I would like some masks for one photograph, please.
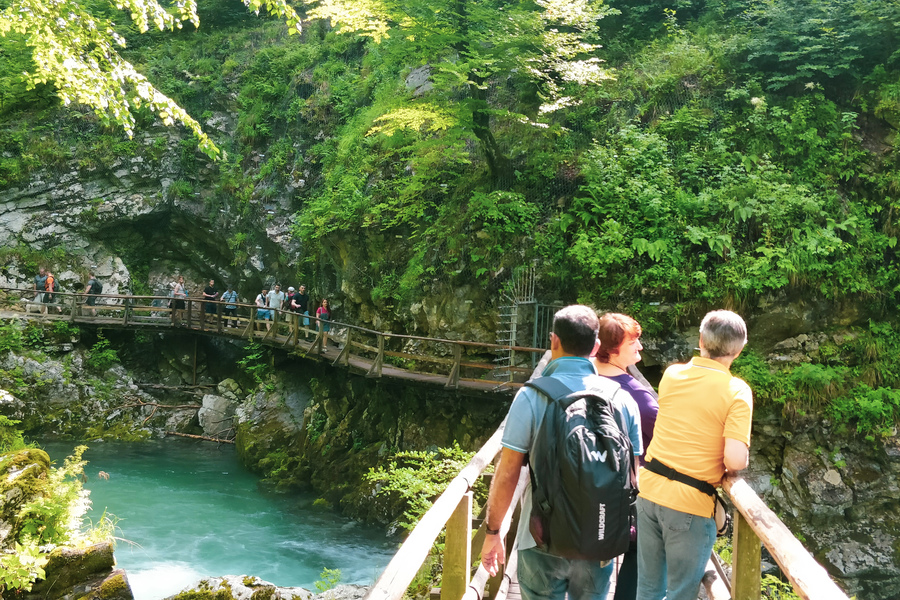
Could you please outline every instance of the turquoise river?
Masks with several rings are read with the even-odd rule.
[[[86,518],[97,521],[104,510],[118,518],[115,556],[120,567],[125,569],[137,600],[157,600],[173,594],[204,577],[226,575],[254,575],[279,586],[300,586],[314,591],[324,568],[341,570],[341,583],[373,584],[397,547],[397,540],[387,538],[383,531],[350,521],[331,511],[313,508],[314,496],[272,494],[260,488],[257,477],[240,466],[233,446],[179,439],[170,439],[141,443],[90,443],[84,456],[89,462],[85,469],[93,507]],[[74,443],[48,442],[40,444],[58,465],[72,450]],[[108,479],[98,476],[101,471],[108,475]]]

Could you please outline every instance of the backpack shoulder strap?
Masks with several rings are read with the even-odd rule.
[[[543,376],[526,382],[524,385],[537,390],[549,398],[551,402],[566,397],[573,393],[571,389],[556,378],[548,376]]]

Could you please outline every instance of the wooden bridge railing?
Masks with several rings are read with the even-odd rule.
[[[363,600],[400,600],[426,559],[442,529],[446,526],[446,536],[440,600],[479,600],[484,598],[488,575],[480,561],[479,552],[484,540],[484,521],[472,537],[472,488],[478,475],[501,451],[502,425],[453,481],[420,521]],[[849,600],[848,596],[836,585],[825,570],[738,474],[725,478],[723,487],[735,506],[732,548],[732,572],[730,581],[723,580],[711,563],[702,582],[710,600],[759,600],[761,596],[761,546],[765,546],[793,587],[795,593],[804,600]],[[491,600],[505,600],[510,583],[516,580],[516,563],[515,514],[528,478],[528,468],[524,466],[509,512],[504,518],[500,533],[507,538],[506,570],[489,583]],[[473,574],[471,567],[476,560],[479,565]]]
[[[483,597],[486,586],[490,585],[491,597],[496,600],[505,600],[511,582],[516,578],[515,541],[507,544],[506,570],[488,583],[488,573],[480,563],[472,576],[471,565],[484,541],[485,523],[483,518],[473,537],[472,489],[477,479],[501,451],[502,425],[473,458],[453,480],[415,527],[363,600],[399,600],[405,593],[426,559],[441,531],[446,529],[442,575],[441,600],[475,600]],[[523,468],[510,508],[502,521],[500,536],[515,537],[517,513],[528,478],[527,468]]]
[[[53,303],[34,302],[35,291],[28,289],[0,287],[0,291],[15,299],[15,303],[24,302],[27,311],[46,312],[46,318],[68,320],[73,323],[94,324],[107,327],[140,328],[185,328],[212,334],[251,339],[271,345],[323,356],[333,350],[326,346],[326,338],[340,343],[341,347],[333,361],[333,365],[358,366],[353,359],[365,359],[366,376],[381,377],[387,364],[407,373],[425,375],[444,374],[444,386],[454,390],[464,381],[494,384],[499,387],[516,388],[512,374],[523,380],[532,369],[523,367],[503,367],[511,376],[503,380],[491,379],[491,373],[497,365],[478,357],[500,350],[543,355],[544,349],[381,332],[338,321],[326,321],[331,329],[327,337],[321,326],[327,323],[313,315],[302,315],[288,310],[270,309],[271,317],[266,319],[255,304],[209,301],[195,297],[184,298],[184,310],[174,310],[171,297],[104,294],[95,296],[97,304],[86,304],[87,294],[55,291]],[[235,306],[234,312],[226,311],[226,306]],[[207,314],[207,306],[216,307]]]

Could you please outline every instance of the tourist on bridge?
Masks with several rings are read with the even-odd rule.
[[[255,303],[257,307],[257,320],[265,321],[267,330],[271,329],[271,324],[269,321],[272,317],[272,311],[266,308],[268,305],[268,295],[269,291],[267,288],[263,288],[260,294],[255,298]]]
[[[96,278],[95,272],[91,271],[89,274],[89,280],[84,288],[87,295],[85,300],[85,304],[90,307],[90,308],[93,317],[97,316],[96,304],[98,295],[102,293],[102,285]]]
[[[45,304],[54,303],[55,299],[54,291],[58,290],[58,285],[55,276],[48,270],[46,273],[44,301]],[[46,306],[42,308],[42,312],[46,314],[47,310]],[[61,307],[57,307],[57,310],[60,314],[62,311]]]
[[[46,270],[43,266],[39,268],[39,273],[34,278],[33,290],[35,291],[34,302],[43,304],[45,295],[47,276]],[[43,313],[44,307],[42,306],[41,310]]]
[[[276,283],[273,290],[267,294],[267,305],[272,311],[277,310],[283,310],[286,295],[281,290],[280,284]]]
[[[319,329],[323,337],[323,346],[327,346],[328,339],[328,335],[330,331],[330,324],[329,322],[331,318],[330,313],[328,299],[323,299],[319,308],[317,307],[316,316],[319,320],[318,325],[319,325]]]
[[[203,291],[203,298],[208,301],[205,304],[205,315],[216,315],[218,311],[218,305],[215,301],[218,299],[219,293],[215,285],[215,281],[210,278],[208,285]],[[206,318],[204,314],[203,318],[205,323]]]
[[[571,600],[600,600],[607,598],[613,567],[612,562],[566,558],[547,553],[538,547],[531,533],[529,516],[532,512],[532,492],[530,483],[526,488],[518,533],[518,575],[521,594],[524,600],[562,600],[568,595]],[[492,576],[496,575],[505,559],[505,541],[500,535],[501,522],[510,505],[525,458],[532,451],[536,433],[548,407],[548,399],[534,388],[522,387],[516,395],[508,413],[501,443],[503,447],[490,491],[486,521],[486,536],[482,551],[482,563]],[[555,314],[551,335],[551,359],[541,375],[554,378],[572,390],[609,390],[610,383],[597,375],[589,357],[596,350],[599,324],[595,311],[588,306],[574,305],[563,308]],[[617,389],[610,400],[617,422],[624,425],[623,433],[629,437],[635,457],[642,452],[638,409],[630,395]]]
[[[640,471],[640,492],[637,503],[638,519],[638,600],[695,600],[716,538],[715,505],[715,486],[719,485],[726,471],[739,471],[748,465],[752,412],[752,392],[746,383],[730,374],[730,367],[747,342],[747,330],[743,318],[730,311],[719,310],[707,313],[700,326],[700,357],[694,357],[689,363],[672,365],[665,372],[659,386],[659,410],[653,437],[646,455],[646,464]]]
[[[658,405],[655,394],[648,386],[634,378],[627,370],[641,360],[640,352],[643,348],[640,339],[642,331],[638,322],[627,315],[615,313],[605,313],[599,320],[598,340],[601,344],[593,356],[593,361],[599,375],[606,377],[619,384],[635,401],[640,412],[642,442],[645,451],[653,437],[654,427],[658,411]],[[616,580],[614,600],[636,600],[638,572],[636,537],[632,537],[632,544],[623,556]],[[639,461],[643,465],[644,457],[640,456]]]
[[[184,311],[186,307],[185,301],[187,297],[187,291],[185,285],[185,281],[183,276],[179,276],[177,281],[173,290],[173,295],[172,308],[174,312],[174,321],[176,326],[180,326],[184,324],[182,320]]]
[[[300,324],[305,328],[309,328],[309,297],[306,291],[306,286],[301,284],[297,293],[292,296],[290,306],[293,311],[303,316]],[[308,333],[304,330],[304,339],[308,339]]]
[[[226,322],[225,326],[229,327],[229,321],[227,317],[232,317],[230,321],[231,325],[230,326],[235,328],[238,326],[236,301],[238,301],[238,295],[236,291],[234,291],[233,286],[229,284],[226,291],[222,295],[222,301],[226,302],[224,311],[226,318]]]

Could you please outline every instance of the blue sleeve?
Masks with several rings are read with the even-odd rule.
[[[625,424],[628,429],[627,433],[633,447],[634,456],[641,456],[643,453],[640,412],[637,404],[631,395],[626,389],[622,389],[614,396],[619,402],[619,407],[622,412]]]
[[[502,446],[524,454],[529,452],[535,431],[534,397],[537,393],[528,388],[522,388],[515,397],[509,411],[501,442]]]

